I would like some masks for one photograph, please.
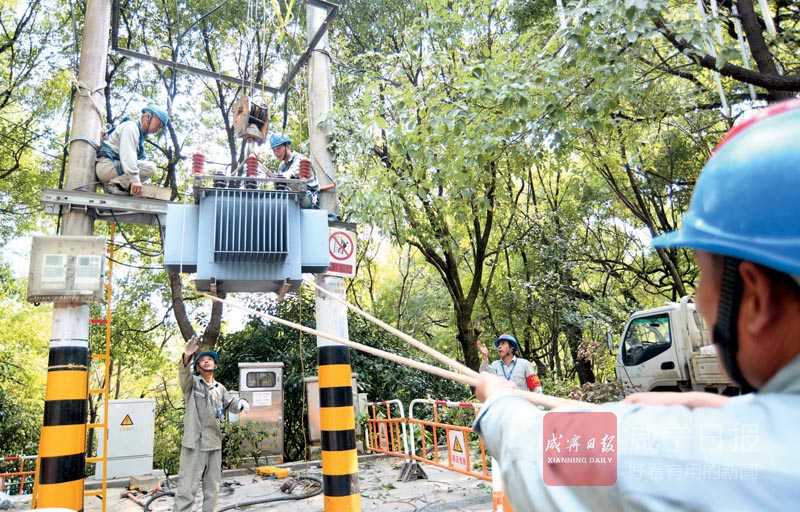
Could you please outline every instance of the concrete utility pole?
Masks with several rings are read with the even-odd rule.
[[[90,305],[82,303],[56,303],[54,307],[46,387],[44,420],[40,438],[38,479],[31,506],[35,508],[66,508],[83,511],[86,433],[88,402],[88,347],[90,320]],[[91,145],[78,139],[85,138],[98,143],[103,123],[101,116],[93,104],[104,105],[103,95],[110,21],[110,0],[88,0],[87,5],[78,75],[80,86],[74,107],[73,138],[66,175],[66,189],[94,189],[95,175],[94,171],[95,151]],[[78,209],[63,213],[62,235],[93,235],[93,219]]]
[[[324,508],[326,512],[352,512],[361,510],[361,499],[359,487],[355,430],[355,418],[352,389],[352,374],[349,351],[346,346],[317,337],[320,404],[322,464],[324,487]],[[328,36],[327,32],[319,41],[309,60],[309,115],[310,155],[321,185],[325,185],[335,176],[333,160],[327,148],[327,132],[319,126],[319,120],[332,109],[330,69],[330,56],[328,52]],[[346,306],[320,292],[316,292],[315,304],[317,329],[349,340]],[[317,284],[339,297],[345,299],[345,287],[343,278],[335,276],[316,275]],[[325,10],[307,5],[307,37],[309,41],[322,25],[326,15]],[[333,193],[326,191],[323,195],[321,208],[339,214],[338,196],[333,188]]]
[[[332,96],[330,70],[330,58],[328,42],[328,35],[327,30],[317,44],[308,61],[309,75],[309,95],[308,100],[310,147],[310,154],[321,188],[331,185],[335,175],[335,166],[332,156],[328,150],[328,139],[327,130],[320,125],[321,120],[332,108]],[[307,4],[307,39],[311,40],[325,20],[326,14],[324,10]],[[321,209],[340,215],[340,207],[337,189],[334,187],[321,194]]]

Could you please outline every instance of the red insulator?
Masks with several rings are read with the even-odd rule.
[[[300,179],[311,179],[311,161],[308,159],[302,159],[299,163],[299,175]]]
[[[246,175],[249,177],[256,177],[258,174],[258,158],[254,155],[249,155],[246,160]]]
[[[193,174],[203,174],[204,172],[205,158],[204,154],[197,151],[192,157],[192,170]]]

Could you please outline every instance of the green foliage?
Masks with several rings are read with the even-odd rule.
[[[260,466],[260,461],[262,454],[260,443],[276,433],[269,428],[263,427],[261,423],[256,421],[238,422],[227,421],[222,424],[223,445],[222,452],[222,466],[227,469],[243,467],[247,460],[252,460],[256,467]]]
[[[47,366],[47,347],[49,329],[42,329],[42,325],[48,325],[51,320],[50,308],[36,308],[30,305],[24,305],[19,311],[17,305],[4,301],[0,305],[0,322],[4,327],[3,331],[4,341],[0,346],[0,455],[7,456],[36,454],[43,415],[43,402],[46,372],[40,371]]]
[[[185,412],[182,395],[177,387],[176,383],[170,388],[166,384],[153,394],[156,400],[153,467],[165,470],[168,475],[176,475],[179,471],[180,452],[182,443],[183,427],[183,420]],[[177,370],[173,371],[172,381],[177,381]],[[167,393],[171,389],[174,390],[172,394]]]
[[[303,378],[317,375],[316,355],[316,339],[280,325],[264,322],[258,318],[252,318],[243,330],[224,336],[218,344],[221,361],[217,378],[230,389],[238,388],[238,362],[283,362],[284,420],[284,460],[289,461],[304,459],[307,440],[306,426],[307,403]],[[367,392],[370,401],[398,399],[406,403],[415,398],[463,399],[470,394],[467,388],[434,376],[396,364],[374,356],[352,351],[350,355],[352,372],[358,375],[359,392]],[[314,326],[313,295],[306,289],[300,295],[287,297],[279,304],[271,302],[254,305],[258,309],[291,321]],[[405,343],[394,339],[374,326],[357,320],[350,322],[350,340],[417,359],[423,359],[416,353],[412,354]]]
[[[606,332],[618,330],[628,312],[691,292],[698,274],[690,254],[679,249],[658,254],[649,248],[649,237],[677,228],[704,160],[734,118],[722,116],[715,74],[702,60],[714,43],[722,88],[734,114],[796,90],[799,35],[793,2],[772,3],[779,34],[766,37],[759,64],[745,74],[729,3],[719,3],[720,17],[702,19],[693,0],[564,1],[565,27],[555,2],[542,0],[453,2],[348,0],[330,28],[336,108],[326,117],[345,217],[373,230],[360,244],[359,276],[349,282],[349,297],[380,317],[453,357],[470,361],[476,339],[512,331],[541,372],[549,392],[593,399],[614,399],[614,387],[596,383],[572,390],[575,381],[613,379],[613,360],[602,350]],[[0,170],[0,245],[34,232],[54,232],[55,217],[43,215],[40,190],[60,184],[79,35],[70,32],[73,11],[57,0],[0,5],[5,30],[0,36]],[[178,345],[166,275],[161,271],[157,228],[123,226],[127,239],[115,271],[112,330],[113,388],[118,397],[155,395],[158,399],[156,465],[174,467],[180,443],[181,405],[172,363]],[[206,0],[189,4],[123,4],[122,46],[164,58],[225,72],[253,82],[267,82],[285,72],[302,47],[304,6],[281,14],[291,22],[252,23],[247,5]],[[185,194],[188,180],[180,179],[186,146],[214,146],[216,166],[235,169],[243,153],[232,127],[232,105],[243,93],[272,108],[276,105],[252,90],[109,54],[109,94],[101,117],[112,123],[150,100],[172,107],[170,134],[146,145],[162,168],[162,180]],[[0,313],[6,339],[0,350],[0,452],[28,452],[35,448],[41,415],[50,310],[24,304],[24,283],[0,264]],[[283,361],[286,365],[286,460],[303,457],[303,376],[315,374],[315,339],[253,318],[242,331],[223,337],[221,378],[235,389],[237,361]],[[469,392],[464,388],[372,356],[352,352],[352,368],[370,399],[461,398]],[[307,136],[307,90],[302,72],[288,88],[287,109],[271,108],[271,129],[286,129],[301,147]],[[351,339],[417,358],[405,345],[359,319],[350,319]],[[258,306],[313,325],[312,301],[308,296]],[[202,331],[212,321],[205,307],[190,305],[189,327]],[[753,102],[747,86],[753,75],[784,85],[774,90],[758,87]],[[100,328],[91,330],[91,349],[101,352],[106,343]],[[768,61],[781,64],[781,73],[761,70]],[[108,224],[96,222],[97,233],[108,233]],[[105,316],[101,307],[93,307],[93,318]],[[80,4],[74,12],[79,26],[83,15]]]

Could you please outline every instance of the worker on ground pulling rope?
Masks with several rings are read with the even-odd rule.
[[[213,379],[219,363],[219,357],[215,351],[204,351],[195,356],[193,368],[195,373],[190,372],[189,362],[199,347],[198,337],[192,337],[185,345],[183,354],[178,366],[178,375],[185,402],[184,430],[180,456],[180,467],[178,486],[175,493],[175,512],[191,512],[194,499],[193,491],[202,480],[203,512],[214,512],[222,480],[221,462],[221,433],[220,424],[228,411],[249,412],[249,405],[246,400],[233,397],[224,386]]]
[[[484,343],[478,341],[477,346],[482,358],[479,370],[483,372],[489,372],[515,384],[520,389],[542,393],[542,385],[532,365],[528,360],[517,357],[520,347],[517,339],[507,333],[497,337],[493,343],[500,358],[489,365],[488,350]]]
[[[270,145],[274,155],[280,162],[277,172],[277,177],[292,179],[307,179],[306,188],[306,195],[301,201],[301,208],[318,209],[320,200],[320,187],[315,172],[310,164],[310,160],[304,155],[298,152],[293,151],[291,147],[291,139],[285,135],[272,134],[270,137]],[[304,167],[303,173],[301,173],[301,164],[304,160],[308,162]],[[307,176],[301,175],[308,172]],[[273,173],[270,177],[276,177]]]
[[[499,463],[509,502],[518,511],[547,510],[716,510],[796,510],[800,499],[797,426],[800,422],[800,220],[800,98],[772,105],[732,128],[718,145],[700,175],[681,229],[653,239],[654,247],[692,249],[701,274],[695,294],[696,307],[710,328],[720,361],[728,373],[745,390],[754,392],[730,398],[708,393],[638,394],[616,404],[605,404],[597,408],[561,408],[546,412],[509,393],[505,380],[483,373],[479,378],[477,396],[484,404],[474,427]],[[585,455],[590,436],[608,449],[593,458],[578,458],[552,427],[560,425],[561,431],[582,431],[587,435],[574,445]],[[576,479],[584,469],[606,481],[590,484]],[[562,411],[591,411],[565,416]]]
[[[148,181],[154,174],[157,168],[155,164],[147,160],[144,149],[145,138],[150,134],[154,134],[165,127],[169,121],[168,114],[160,108],[150,105],[142,109],[142,117],[138,120],[127,117],[117,126],[105,134],[97,153],[95,171],[97,178],[103,183],[106,194],[139,196],[143,188],[142,183]]]

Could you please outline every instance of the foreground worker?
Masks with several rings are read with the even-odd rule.
[[[197,486],[198,482],[202,482],[203,512],[214,512],[222,480],[221,463],[221,433],[220,424],[228,411],[249,412],[249,405],[246,400],[233,398],[223,385],[215,381],[214,374],[219,362],[218,354],[213,351],[204,351],[197,355],[194,362],[194,376],[189,368],[189,362],[199,347],[198,337],[193,337],[185,344],[184,353],[178,366],[179,379],[185,402],[184,431],[180,456],[180,467],[178,487],[175,494],[175,510],[179,512],[191,512],[194,499],[193,491]]]
[[[520,346],[516,338],[508,334],[503,334],[495,339],[493,343],[500,358],[490,364],[488,357],[488,348],[480,341],[477,345],[482,358],[479,370],[483,372],[489,372],[515,384],[521,390],[542,393],[542,386],[539,378],[530,362],[517,356]]]
[[[148,181],[156,171],[156,165],[146,159],[144,148],[145,138],[150,134],[155,134],[167,125],[169,119],[166,111],[151,105],[142,109],[141,119],[126,118],[117,126],[106,134],[97,153],[95,172],[97,177],[104,185],[104,192],[115,195],[141,195],[143,187],[142,183]]]
[[[313,169],[310,165],[310,160],[304,155],[291,149],[291,139],[285,135],[272,134],[270,137],[270,145],[274,156],[280,161],[277,173],[278,177],[289,179],[307,179],[306,188],[306,195],[301,201],[301,208],[319,209],[320,193],[320,187],[315,173]],[[306,169],[307,176],[301,175],[301,163],[305,160],[308,165]]]
[[[560,412],[580,409],[558,409],[547,413],[510,394],[503,380],[485,373],[480,376],[476,394],[485,404],[474,426],[500,464],[509,499],[515,510],[794,510],[800,500],[800,467],[797,463],[796,425],[800,424],[800,249],[800,99],[773,105],[731,130],[721,142],[700,175],[681,229],[653,239],[656,247],[692,249],[701,273],[695,298],[698,311],[713,329],[712,338],[723,366],[744,390],[752,389],[758,392],[708,404],[680,405],[605,404],[596,412],[567,415]],[[569,453],[548,430],[555,419],[591,416],[599,412],[611,417],[618,444],[608,443],[603,458],[573,461],[563,456]],[[581,470],[590,465],[595,472],[612,455],[617,470],[608,485],[556,486],[545,483],[555,465]],[[551,448],[561,447],[560,456]],[[590,428],[588,420],[580,428]]]

